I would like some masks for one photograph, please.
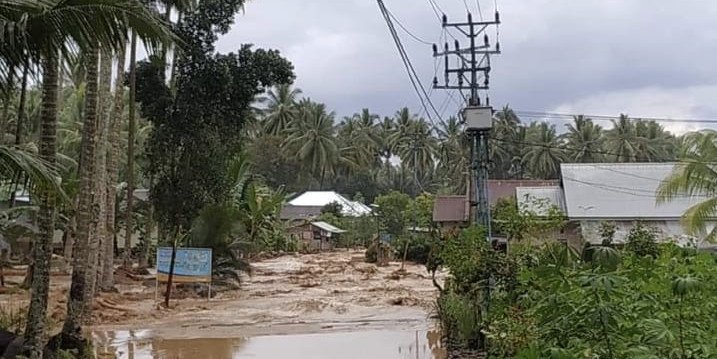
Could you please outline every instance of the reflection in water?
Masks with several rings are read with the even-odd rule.
[[[363,332],[331,333],[255,337],[244,339],[222,338],[171,339],[153,338],[149,332],[116,332],[94,333],[98,354],[111,355],[121,359],[188,359],[192,358],[213,359],[255,358],[260,359],[332,359],[336,358],[353,359],[446,359],[446,354],[440,346],[440,333],[431,331],[367,331]]]

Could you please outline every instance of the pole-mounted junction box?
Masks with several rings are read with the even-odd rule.
[[[492,107],[468,107],[463,110],[462,114],[465,125],[466,131],[486,131],[492,129],[493,117],[493,111]]]

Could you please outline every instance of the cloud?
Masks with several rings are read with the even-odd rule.
[[[634,118],[639,117],[694,120],[717,119],[717,108],[709,106],[717,96],[717,85],[710,86],[696,86],[681,88],[671,88],[649,87],[601,93],[589,96],[567,103],[558,106],[551,112],[562,113],[603,115],[616,116],[622,113]],[[715,126],[707,124],[692,123],[686,122],[662,122],[665,128],[675,133],[680,134],[701,128]]]
[[[717,1],[674,2],[642,0],[497,0],[503,22],[499,32],[503,54],[493,59],[491,99],[496,108],[508,103],[515,109],[543,111],[582,104],[603,102],[600,113],[641,112],[648,109],[652,115],[684,117],[717,112],[717,103],[709,98],[710,89],[717,85],[717,69],[710,60],[717,54],[717,27],[712,23],[717,16]],[[296,65],[297,83],[311,99],[326,103],[340,115],[349,115],[366,106],[383,115],[389,115],[406,104],[418,113],[421,108],[375,1],[363,0],[256,0],[247,3],[245,14],[239,15],[232,31],[220,40],[218,49],[230,52],[244,42],[281,50]],[[430,42],[442,40],[442,29],[427,0],[383,0],[391,12],[415,35]],[[399,33],[422,81],[429,86],[434,73],[434,60],[429,46],[416,42],[399,29]],[[466,11],[462,0],[435,0],[452,20],[463,20]],[[479,0],[484,17],[493,14],[493,0]],[[434,91],[432,97],[438,108],[448,95],[441,91]],[[668,106],[650,96],[664,96],[676,104]],[[445,111],[445,116],[456,111],[457,105],[451,100]],[[690,100],[675,96],[687,90]],[[475,15],[475,1],[467,1]]]

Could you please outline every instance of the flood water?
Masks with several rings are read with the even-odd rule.
[[[445,359],[445,354],[440,346],[440,333],[433,331],[369,331],[263,336],[244,338],[200,338],[174,339],[156,338],[151,331],[127,331],[94,333],[94,337],[98,358],[145,359],[224,359],[245,358],[268,359],[333,359],[337,358],[350,359]]]

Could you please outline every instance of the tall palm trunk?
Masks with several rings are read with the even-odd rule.
[[[26,60],[23,70],[23,75],[22,79],[20,96],[17,115],[16,119],[15,140],[15,145],[19,145],[22,144],[22,134],[24,125],[25,117],[25,112],[27,92],[27,83],[29,75],[29,61]]]
[[[79,164],[80,182],[78,195],[77,218],[77,236],[74,244],[72,280],[67,307],[67,314],[62,331],[62,343],[82,343],[81,326],[87,316],[90,309],[91,289],[88,285],[88,273],[94,276],[96,264],[90,260],[90,232],[93,218],[92,214],[94,198],[94,176],[96,139],[97,131],[97,94],[98,88],[97,75],[99,51],[95,50],[89,52],[87,68],[87,79],[85,103],[85,111],[81,149],[81,160]]]
[[[134,174],[134,151],[136,128],[136,67],[137,34],[133,31],[130,48],[129,99],[129,121],[127,171],[127,202],[125,218],[125,236],[123,260],[123,267],[127,269],[131,268],[131,242],[134,231],[133,228],[133,195],[135,187]]]
[[[99,288],[106,289],[110,288],[103,288],[101,280],[105,273],[105,265],[109,263],[109,270],[112,271],[112,262],[107,258],[106,251],[106,244],[109,240],[107,233],[107,169],[106,163],[108,144],[108,136],[111,104],[112,58],[110,51],[105,50],[101,52],[100,71],[99,100],[99,112],[97,146],[96,151],[95,201],[98,206],[98,212],[92,213],[98,217],[94,219],[95,227],[95,240],[99,243],[98,252],[98,269],[93,290],[96,294]]]
[[[125,44],[122,45],[117,55],[117,74],[114,93],[114,106],[109,126],[109,149],[107,153],[107,165],[108,169],[106,207],[107,239],[104,244],[105,260],[103,266],[101,287],[106,290],[114,286],[113,268],[114,258],[114,239],[116,236],[116,227],[115,223],[116,209],[116,187],[118,182],[120,150],[119,142],[121,129],[121,124],[124,102],[123,98],[124,90]]]
[[[14,66],[10,65],[8,69],[7,90],[5,94],[2,113],[0,115],[0,143],[5,144],[5,136],[7,129],[7,125],[9,114],[10,104],[12,100],[13,96],[14,80]]]
[[[34,244],[34,259],[35,267],[33,273],[31,287],[31,297],[25,333],[26,345],[31,359],[40,359],[42,351],[42,342],[45,335],[46,314],[48,299],[50,262],[54,235],[55,209],[55,198],[53,193],[48,190],[41,190],[39,198],[38,226],[41,232]],[[56,161],[56,140],[58,64],[55,54],[50,53],[45,59],[43,66],[43,87],[40,150],[40,157],[52,166]]]

